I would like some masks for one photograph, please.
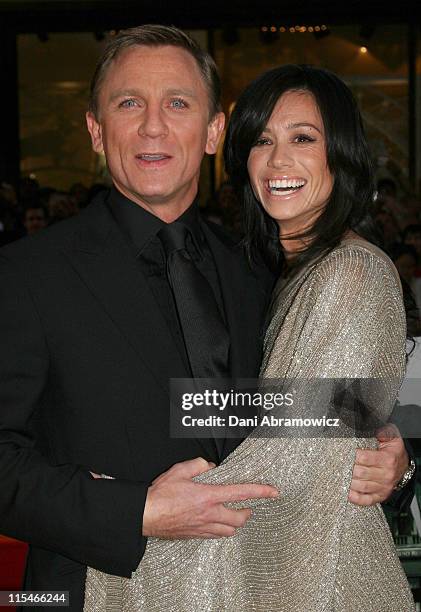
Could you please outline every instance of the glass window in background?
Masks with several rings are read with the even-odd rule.
[[[20,119],[21,175],[34,177],[41,187],[48,187],[67,192],[74,183],[81,183],[88,187],[95,183],[110,183],[104,156],[93,154],[85,122],[90,80],[93,74],[97,60],[105,45],[107,37],[113,33],[51,33],[43,35],[27,34],[18,36],[18,64]],[[200,191],[205,200],[211,189],[211,166],[206,159],[203,164]],[[201,29],[190,32],[203,47],[207,49],[207,32]]]
[[[290,26],[280,22],[255,28],[232,30],[218,30],[215,34],[215,55],[222,75],[224,108],[227,113],[246,85],[261,72],[281,64],[290,63],[307,63],[330,69],[341,77],[352,89],[359,103],[364,119],[370,144],[376,161],[378,178],[389,177],[394,179],[402,193],[408,191],[408,92],[407,25],[358,25],[336,26],[318,22]],[[224,178],[220,154],[217,166],[217,181],[222,182]]]
[[[89,136],[86,129],[85,119],[90,81],[98,56],[104,45],[103,36],[90,33],[53,33],[43,36],[31,34],[18,36],[18,60],[20,123],[21,176],[33,176],[42,187],[51,187],[58,190],[67,191],[72,184],[81,182],[87,186],[102,179],[104,174],[104,162],[91,151]]]

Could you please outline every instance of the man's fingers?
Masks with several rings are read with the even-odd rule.
[[[276,498],[279,494],[276,488],[270,485],[248,484],[239,484],[237,485],[208,485],[213,488],[212,495],[214,501],[225,502],[230,502],[241,501],[249,499],[264,498]]]
[[[210,468],[216,464],[212,464],[203,458],[199,457],[181,462],[173,466],[179,473],[179,474],[186,478],[191,478],[209,470]]]
[[[381,468],[388,467],[393,468],[396,463],[396,459],[395,456],[376,449],[375,450],[365,449],[357,449],[356,456],[355,465],[359,465],[367,467],[374,467]]]
[[[177,479],[184,478],[190,480],[198,475],[216,467],[216,463],[209,462],[203,458],[199,457],[197,458],[177,463],[154,479],[152,483],[154,485],[170,479]]]
[[[381,458],[379,459],[379,450],[359,449],[356,452],[355,466],[359,465],[367,467],[381,467],[382,463]]]
[[[221,503],[217,519],[221,523],[235,528],[239,528],[244,526],[247,521],[250,517],[252,513],[251,509],[248,508],[244,509],[234,509],[226,508]]]
[[[231,526],[219,523],[211,523],[204,526],[195,535],[190,532],[186,533],[179,533],[175,536],[169,533],[158,536],[162,539],[166,539],[170,540],[175,539],[215,539],[225,537],[230,537],[234,536],[236,532],[236,528]]]
[[[380,428],[376,433],[376,437],[379,442],[385,442],[395,438],[401,438],[400,432],[396,425],[390,423]]]
[[[235,535],[236,531],[235,527],[219,523],[211,524],[206,526],[206,530],[199,537],[208,539],[212,539],[224,537],[231,537]]]
[[[235,534],[235,530],[244,526],[251,514],[251,510],[247,508],[234,509],[225,507],[227,502],[237,502],[250,499],[278,497],[278,491],[270,485],[260,484],[218,485],[193,482],[191,477],[210,470],[214,465],[201,458],[195,458],[175,465],[155,480],[148,490],[143,517],[143,535],[172,539],[177,538],[208,538],[229,537]]]
[[[251,509],[232,510],[224,508],[224,512],[218,518],[218,522],[209,524],[205,527],[206,535],[204,537],[212,538],[219,537],[230,537],[235,535],[237,529],[243,527],[251,515]]]
[[[372,493],[372,495],[360,493],[351,490],[349,493],[348,500],[352,503],[362,506],[370,506],[380,502],[380,497]]]
[[[373,481],[379,483],[387,482],[389,479],[387,473],[385,476],[384,470],[376,467],[367,467],[359,465],[355,465],[353,472],[353,480],[358,480]]]
[[[352,478],[349,495],[349,500],[360,505],[372,505],[372,504],[385,501],[389,497],[393,491],[393,482],[386,482],[380,483],[367,480],[361,480],[354,478]],[[354,496],[358,494],[358,501],[354,501]]]
[[[384,451],[374,450],[358,450],[354,467],[353,478],[358,478],[362,480],[368,480],[380,483],[395,485],[400,479],[405,468],[401,469],[398,463],[398,458],[395,454]]]
[[[360,493],[369,494],[373,494],[379,490],[379,484],[375,482],[364,480],[352,479],[350,490]]]
[[[209,462],[201,457],[200,457],[177,464],[181,466],[184,476],[188,478],[192,478],[201,474],[215,467],[215,463]]]
[[[363,480],[372,482],[373,488],[377,485],[377,493],[381,496],[379,501],[385,501],[391,494],[395,485],[402,477],[408,465],[409,461],[408,455],[401,437],[394,437],[393,439],[380,443],[378,450],[364,449],[359,449],[356,454],[356,460],[353,472],[353,479]],[[351,488],[355,488],[352,484]]]

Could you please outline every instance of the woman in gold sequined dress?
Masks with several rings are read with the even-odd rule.
[[[262,378],[295,380],[307,409],[315,397],[307,398],[305,381],[321,379],[373,379],[381,381],[382,392],[376,407],[379,417],[387,419],[404,373],[406,325],[400,282],[389,257],[359,235],[358,229],[373,195],[369,155],[357,108],[348,88],[330,72],[304,66],[283,66],[260,76],[241,96],[231,119],[224,150],[229,174],[241,191],[245,203],[247,232],[246,247],[250,258],[261,252],[269,265],[281,273],[270,308],[261,373]],[[197,478],[208,483],[269,482],[280,490],[279,499],[252,501],[253,516],[235,536],[227,539],[170,541],[150,539],[145,556],[130,582],[89,569],[85,611],[118,609],[124,612],[241,612],[407,612],[415,610],[411,593],[380,506],[355,506],[347,499],[357,447],[375,447],[375,440],[351,435],[342,438],[266,437],[264,431],[247,438],[221,465]],[[107,607],[107,593],[113,591],[113,604]]]

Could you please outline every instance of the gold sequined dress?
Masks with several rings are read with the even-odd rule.
[[[145,555],[131,579],[109,576],[89,567],[86,581],[85,612],[242,612],[409,612],[415,609],[408,583],[395,552],[393,541],[380,505],[369,507],[356,506],[347,501],[356,448],[376,446],[373,439],[352,437],[338,438],[266,437],[259,435],[247,438],[220,466],[198,478],[202,482],[217,483],[270,482],[280,490],[279,499],[252,501],[253,516],[234,537],[211,540],[162,540],[150,538]],[[355,239],[347,239],[321,260],[310,265],[286,286],[279,284],[274,294],[271,320],[266,335],[261,375],[265,378],[311,379],[320,378],[377,378],[386,381],[387,396],[378,410],[389,411],[404,373],[405,319],[399,281],[391,261],[379,250],[368,243]]]

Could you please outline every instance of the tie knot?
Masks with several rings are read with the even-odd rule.
[[[189,229],[182,223],[178,222],[174,222],[166,225],[158,232],[158,236],[163,246],[167,256],[172,252],[180,250],[187,249],[186,239],[189,233]]]

